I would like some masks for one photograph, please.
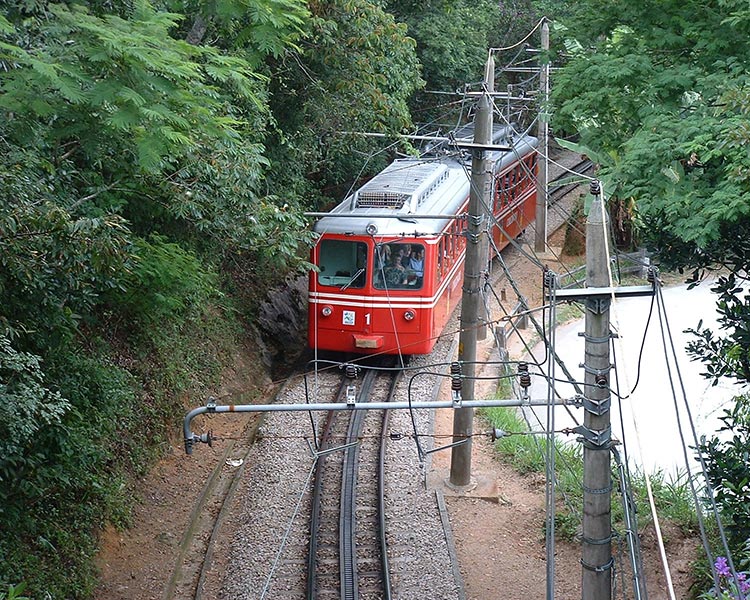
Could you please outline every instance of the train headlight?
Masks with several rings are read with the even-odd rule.
[[[407,321],[412,321],[415,317],[416,316],[413,310],[408,310],[404,312],[404,319]]]
[[[333,310],[331,306],[324,306],[321,310],[321,314],[325,317],[329,317],[332,314]]]
[[[378,229],[375,223],[368,223],[366,226],[366,233],[371,236],[374,236],[378,231]]]

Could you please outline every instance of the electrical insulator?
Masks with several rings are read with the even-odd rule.
[[[519,383],[522,388],[526,389],[530,387],[531,383],[531,378],[528,369],[528,363],[524,362],[519,362],[518,367]]]
[[[493,428],[490,434],[491,440],[494,442],[507,436],[508,434],[507,432],[499,428]]]
[[[461,389],[462,385],[461,366],[459,362],[453,362],[450,367],[451,379],[451,386],[453,402],[455,403],[459,403],[461,399]]]
[[[555,287],[556,279],[556,274],[552,271],[548,269],[545,269],[544,274],[544,287],[551,289]]]
[[[592,196],[597,197],[599,196],[601,191],[600,184],[598,180],[592,180],[590,184],[590,192]]]
[[[345,367],[345,374],[347,378],[351,379],[355,379],[357,376],[357,368],[356,366],[351,364],[347,364]]]
[[[650,267],[647,271],[647,282],[653,285],[657,280],[659,271],[656,267]]]

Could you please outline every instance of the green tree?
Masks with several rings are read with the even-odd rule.
[[[746,385],[750,372],[749,297],[743,289],[750,271],[750,159],[747,149],[750,136],[747,117],[750,106],[749,40],[750,16],[746,3],[734,0],[643,2],[590,0],[576,4],[575,17],[565,23],[570,62],[555,77],[554,99],[556,106],[555,125],[558,131],[580,134],[581,143],[601,162],[600,174],[615,201],[634,203],[640,240],[656,250],[664,267],[693,270],[690,280],[696,284],[706,269],[725,267],[730,271],[715,284],[720,334],[698,325],[688,351],[705,365],[707,378],[731,377]],[[746,520],[750,504],[747,494],[747,397],[738,395],[735,408],[724,415],[724,429],[733,435],[729,443],[714,436],[700,444],[720,506],[732,534],[733,549],[740,552],[748,535]]]
[[[241,258],[278,265],[278,272],[299,261],[299,246],[304,245],[306,222],[266,187],[265,129],[272,120],[267,93],[268,77],[261,59],[278,54],[301,34],[299,21],[305,14],[300,2],[247,2],[242,17],[214,21],[239,35],[221,44],[187,43],[181,15],[144,0],[129,2],[50,3],[18,1],[7,2],[0,18],[0,332],[1,457],[0,514],[0,589],[24,579],[33,597],[84,598],[90,594],[95,576],[96,531],[107,521],[123,524],[127,519],[128,477],[141,473],[181,409],[176,399],[189,382],[205,384],[221,368],[202,355],[204,324],[225,317],[224,333],[232,334],[232,316],[209,306],[219,302],[217,267],[220,261]],[[196,352],[179,347],[191,333]],[[170,335],[169,357],[157,334]]]
[[[269,140],[272,186],[294,190],[309,203],[324,202],[323,195],[340,199],[354,179],[364,170],[368,176],[384,165],[384,157],[376,152],[386,144],[356,134],[372,132],[400,134],[410,130],[412,125],[408,102],[413,92],[422,85],[413,40],[407,36],[406,28],[385,11],[380,3],[367,0],[329,0],[309,3],[312,17],[299,53],[291,51],[278,60],[271,61],[271,105],[278,128]]]
[[[429,130],[450,130],[467,118],[467,109],[470,104],[462,101],[463,92],[482,81],[489,49],[510,48],[495,52],[496,68],[496,88],[502,90],[509,85],[533,84],[533,78],[520,73],[502,72],[501,67],[536,57],[527,52],[528,46],[538,46],[539,34],[532,35],[524,42],[546,11],[556,7],[557,3],[522,0],[470,2],[466,0],[431,0],[424,2],[388,2],[387,6],[394,15],[408,25],[410,34],[417,41],[417,54],[423,66],[423,72],[426,83],[426,93],[416,94],[411,104],[414,115]]]
[[[750,210],[748,171],[746,112],[750,102],[747,90],[748,76],[746,68],[750,47],[747,41],[747,16],[740,2],[583,2],[579,4],[578,19],[570,24],[568,46],[575,54],[554,81],[555,125],[558,130],[580,133],[581,143],[603,159],[601,174],[621,198],[634,199],[642,225],[639,232],[646,244],[670,250],[663,255],[667,265],[705,266],[724,257],[720,255],[727,249],[731,264],[736,227],[743,227]]]

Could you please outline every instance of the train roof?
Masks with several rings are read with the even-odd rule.
[[[413,157],[397,159],[355,191],[315,224],[314,230],[318,233],[388,236],[400,236],[431,235],[442,230],[449,219],[434,218],[439,215],[455,215],[469,195],[471,167],[471,158],[468,152],[458,153],[451,147],[452,142],[441,141],[426,150],[420,158]],[[492,138],[493,145],[509,147],[513,150],[489,150],[489,158],[495,161],[494,172],[499,172],[536,148],[538,139],[527,135],[517,134],[513,128],[506,126],[494,126]],[[474,131],[473,123],[454,131],[452,138],[459,142],[472,142]],[[432,217],[419,219],[420,215]]]

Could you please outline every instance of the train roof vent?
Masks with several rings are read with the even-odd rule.
[[[412,211],[427,198],[448,176],[447,168],[444,164],[419,161],[412,159],[404,159],[395,161],[356,192],[354,200],[356,208],[389,208],[399,210],[408,202]]]

